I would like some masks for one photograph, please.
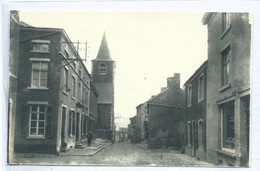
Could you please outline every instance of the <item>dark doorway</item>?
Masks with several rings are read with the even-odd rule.
[[[65,135],[65,128],[66,114],[66,108],[64,107],[62,107],[62,121],[61,136],[61,147],[62,149],[66,148]]]
[[[76,126],[76,142],[78,142],[80,138],[80,134],[79,130],[80,124],[80,113],[77,113],[77,116],[76,123],[77,121]]]

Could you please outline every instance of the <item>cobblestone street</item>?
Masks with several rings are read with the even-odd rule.
[[[37,164],[60,165],[99,165],[128,166],[191,166],[210,167],[215,166],[206,162],[200,161],[194,158],[181,154],[177,151],[169,150],[166,149],[148,150],[141,148],[135,144],[127,143],[116,143],[109,146],[92,156],[67,156],[45,155],[41,155],[37,157],[19,157],[15,158],[14,163],[25,164]]]

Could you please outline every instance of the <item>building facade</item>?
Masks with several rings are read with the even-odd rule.
[[[180,87],[180,74],[175,72],[174,77],[169,77],[167,80],[167,87],[161,89],[161,93],[153,97],[147,101],[147,107],[148,119],[146,124],[148,125],[148,148],[162,148],[166,147],[181,148],[184,144],[185,125],[184,120],[185,111],[184,106],[185,100],[184,91]]]
[[[203,22],[208,28],[208,61],[206,107],[206,112],[207,116],[206,121],[207,132],[206,136],[207,150],[207,160],[214,163],[232,166],[248,166],[249,157],[250,113],[250,76],[251,44],[251,27],[249,14],[245,13],[206,13],[203,18]]]
[[[97,123],[97,137],[112,140],[114,139],[115,124],[114,123],[114,77],[115,61],[112,60],[110,54],[107,43],[105,33],[104,33],[98,53],[96,58],[92,60],[92,71],[93,83],[95,86],[99,95],[99,97],[97,101],[98,106],[97,107],[97,112],[98,116]]]
[[[148,136],[148,128],[146,124],[145,124],[148,120],[148,115],[147,102],[146,102],[139,104],[136,108],[137,113],[136,116],[136,125],[135,129],[136,133],[135,140],[136,142],[140,142],[146,140],[147,140]]]
[[[137,135],[136,124],[137,126],[136,120],[136,116],[135,116],[131,118],[130,119],[130,123],[128,129],[130,142],[135,143],[137,142]]]
[[[90,109],[89,118],[88,127],[88,131],[91,131],[93,135],[94,138],[96,138],[97,130],[97,105],[98,93],[92,81],[90,83],[90,107],[89,105]]]
[[[56,153],[64,152],[72,148],[86,140],[86,135],[88,130],[90,85],[91,76],[80,58],[77,51],[64,30],[55,28],[46,28],[32,27],[24,24],[20,29],[19,59],[18,72],[17,104],[15,128],[15,151],[32,152]]]
[[[19,19],[19,15],[18,11],[11,11],[10,14],[10,34],[9,55],[9,78],[8,105],[8,113],[9,117],[8,128],[9,132],[8,137],[8,162],[12,162],[12,159],[14,150],[14,146],[15,126],[16,111],[17,95],[17,77],[18,73],[19,47]]]
[[[207,86],[206,88],[207,82],[207,61],[200,66],[190,78],[186,81],[184,85],[185,89],[185,117],[186,130],[185,137],[185,154],[206,161],[206,94]]]
[[[129,138],[128,132],[128,128],[119,127],[118,136],[118,141],[121,142],[128,142]]]

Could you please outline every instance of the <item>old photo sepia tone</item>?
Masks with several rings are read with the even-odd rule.
[[[9,91],[8,100],[8,163],[24,165],[74,165],[131,166],[164,166],[237,167],[250,167],[250,76],[252,15],[248,13],[211,12],[201,13],[147,12],[106,12],[10,11]]]

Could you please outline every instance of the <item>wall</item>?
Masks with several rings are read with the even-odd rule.
[[[240,107],[238,100],[240,95],[244,90],[249,92],[250,84],[250,56],[251,32],[247,14],[237,13],[231,13],[231,26],[223,35],[222,30],[222,13],[216,13],[208,24],[208,65],[207,88],[208,86],[207,95],[207,155],[208,161],[218,164],[220,160],[219,159],[220,154],[218,152],[221,148],[221,133],[220,128],[221,124],[220,115],[220,109],[218,104],[230,101],[235,101],[235,110]],[[229,78],[230,86],[225,88],[221,87],[221,53],[229,44],[231,50],[230,69],[230,76]],[[236,121],[235,126],[236,141],[240,141],[242,134],[240,134],[240,130],[245,129],[245,125],[240,125],[240,118],[243,114],[238,111],[235,114]],[[235,149],[235,156],[246,155],[241,152],[241,148],[246,148],[247,144],[241,144],[237,143]],[[229,165],[240,165],[238,160],[236,160]],[[221,161],[227,162],[227,157]]]
[[[185,95],[186,99],[185,106],[186,111],[185,120],[185,154],[199,158],[201,160],[206,160],[206,94],[207,86],[206,88],[207,80],[207,62],[206,62],[202,64],[188,80],[185,84]],[[198,96],[199,83],[199,79],[203,74],[204,82],[204,94],[203,98],[199,99]],[[192,127],[193,128],[191,136],[192,142],[190,145],[188,142],[188,123],[192,123],[192,122],[197,124]],[[188,89],[191,84],[192,89],[192,93],[191,104],[192,105],[188,106]],[[202,122],[202,130],[199,130],[198,125],[199,127],[199,121]],[[199,138],[203,138],[201,144],[199,144]],[[199,136],[201,135],[202,137]]]
[[[46,149],[52,152],[55,152],[56,144],[57,116],[59,109],[58,110],[59,102],[58,98],[59,96],[59,90],[60,80],[56,78],[60,78],[60,68],[56,66],[59,65],[60,61],[59,55],[60,45],[60,33],[58,32],[49,31],[43,32],[35,30],[32,28],[25,29],[21,27],[20,34],[19,60],[18,69],[18,78],[17,115],[16,126],[15,147],[17,151],[46,151]],[[49,128],[46,133],[48,133],[46,139],[32,139],[26,138],[28,133],[29,109],[28,105],[28,101],[35,101],[48,102],[48,109],[50,109],[52,114],[51,118],[48,117],[47,127]],[[48,90],[44,90],[30,89],[31,83],[31,65],[30,58],[48,58],[50,59],[48,71]],[[49,53],[37,53],[31,52],[32,48],[32,44],[31,40],[35,39],[50,40],[50,46]]]
[[[151,148],[172,147],[176,149],[178,149],[182,146],[184,145],[184,136],[185,132],[184,121],[185,110],[180,108],[163,106],[161,105],[154,105],[148,104],[149,116],[149,124],[148,143],[148,147]]]

